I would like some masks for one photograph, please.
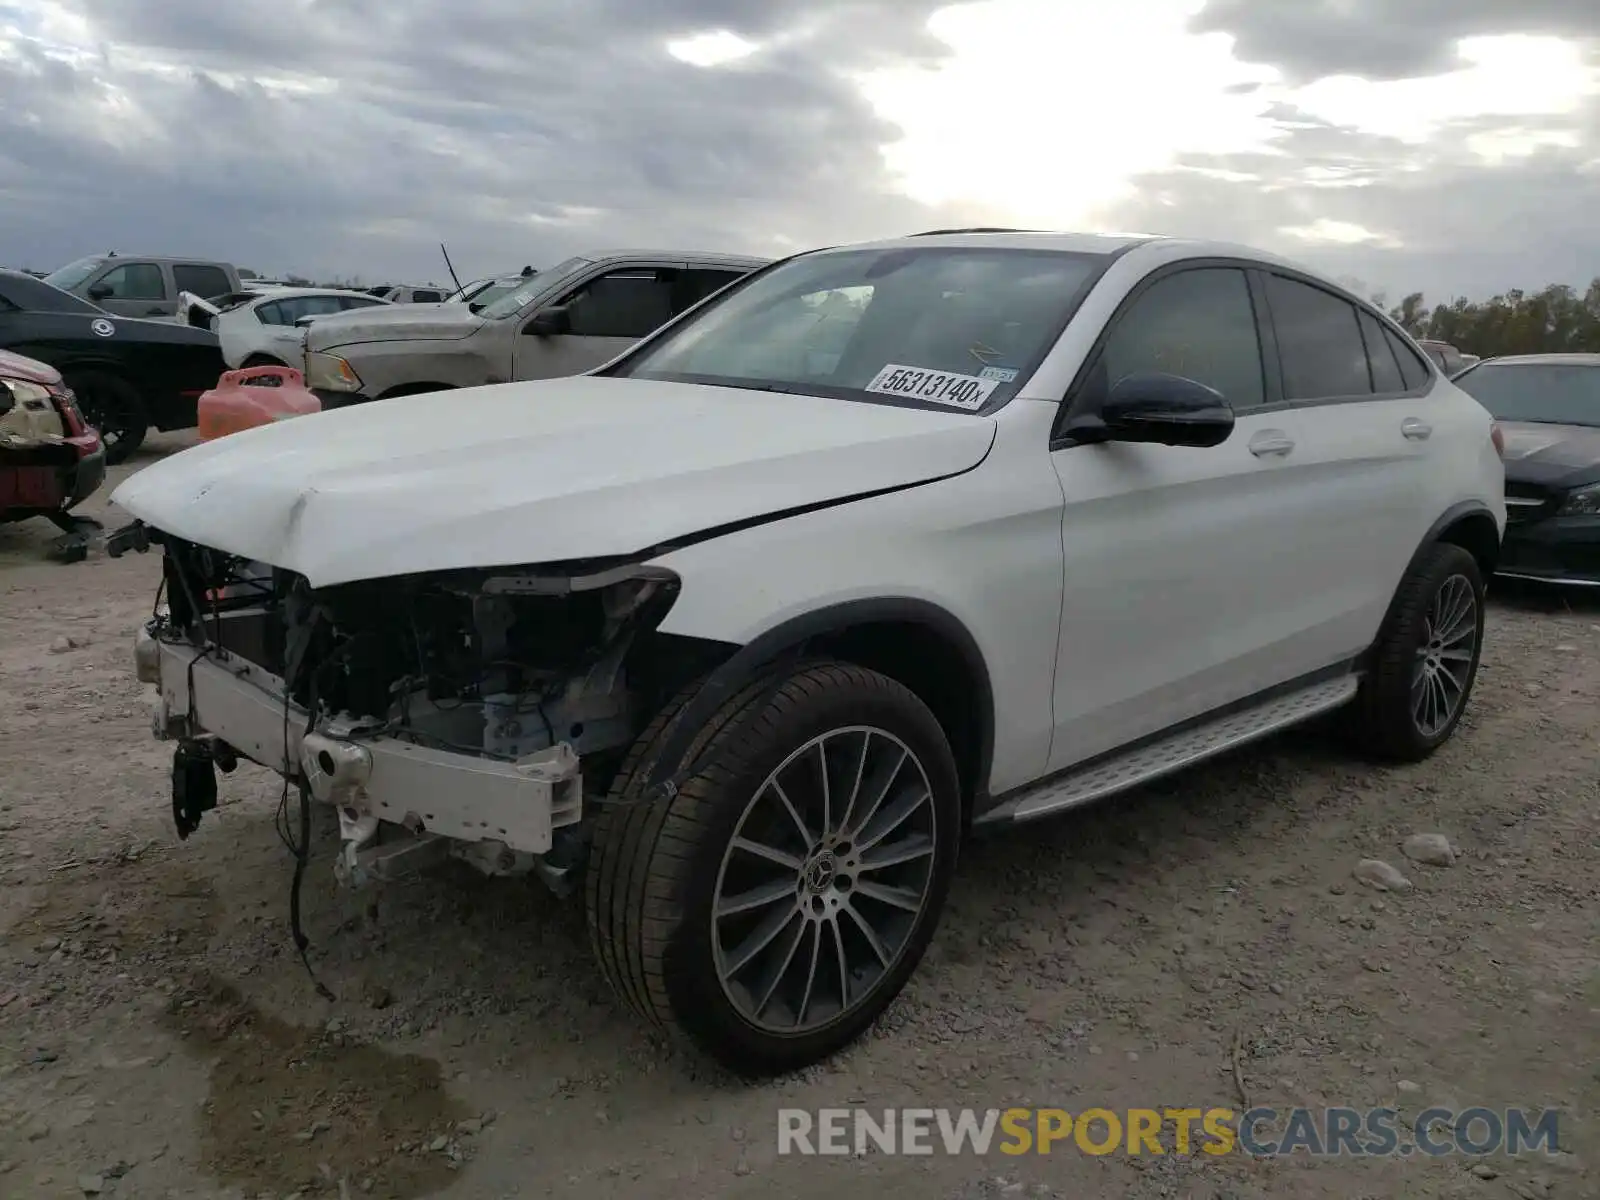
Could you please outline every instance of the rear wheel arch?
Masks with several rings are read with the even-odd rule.
[[[1485,579],[1492,575],[1499,560],[1501,545],[1501,532],[1490,510],[1484,505],[1474,502],[1467,502],[1451,509],[1434,527],[1424,545],[1437,541],[1455,544],[1468,551],[1475,559]]]
[[[990,671],[976,640],[961,619],[933,602],[910,597],[882,597],[848,601],[816,609],[784,622],[747,643],[711,672],[687,706],[675,734],[656,757],[649,783],[658,787],[692,765],[686,761],[695,733],[733,694],[780,661],[825,657],[871,669],[907,687],[931,710],[949,742],[959,773],[965,817],[969,819],[986,794],[994,746],[994,703]]]

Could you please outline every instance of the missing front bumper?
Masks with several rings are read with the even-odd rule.
[[[306,785],[314,799],[337,807],[351,882],[380,871],[354,871],[358,856],[395,843],[448,842],[442,849],[500,874],[538,867],[538,860],[557,847],[556,831],[578,824],[582,817],[582,776],[579,756],[565,742],[513,762],[439,750],[392,737],[362,733],[356,725],[325,720],[307,732],[307,712],[284,700],[282,680],[235,656],[159,640],[146,630],[138,636],[134,655],[139,678],[159,687],[153,724],[156,737],[186,741],[209,738],[225,744],[239,755]],[[415,844],[406,857],[418,861]]]

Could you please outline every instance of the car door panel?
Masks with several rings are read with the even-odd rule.
[[[1309,503],[1287,493],[1301,434],[1294,412],[1258,410],[1279,398],[1277,372],[1267,373],[1254,290],[1240,265],[1189,265],[1160,275],[1137,288],[1112,321],[1067,406],[1091,409],[1119,378],[1144,370],[1180,375],[1216,388],[1236,409],[1236,428],[1223,444],[1206,448],[1116,442],[1059,448],[1051,455],[1064,493],[1063,546],[1065,573],[1050,766],[1056,770],[1237,700],[1278,681],[1288,669],[1281,649],[1297,629],[1297,612],[1276,599],[1295,585],[1305,540],[1302,522]]]
[[[1425,398],[1411,393],[1393,346],[1375,315],[1311,281],[1273,270],[1261,273],[1261,285],[1283,374],[1283,390],[1304,430],[1303,461],[1344,517],[1338,523],[1322,522],[1316,531],[1322,554],[1308,568],[1322,584],[1306,601],[1308,626],[1335,632],[1360,650],[1373,639],[1401,573],[1437,515],[1428,504],[1428,439],[1407,435],[1407,420],[1423,424]]]

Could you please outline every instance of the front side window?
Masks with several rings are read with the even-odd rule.
[[[1355,306],[1335,295],[1318,287],[1271,273],[1268,277],[1267,292],[1282,364],[1285,400],[1306,401],[1372,395],[1373,383]]]
[[[441,303],[444,299],[444,294],[440,291],[424,289],[414,289],[412,296],[412,303]]]
[[[165,286],[160,266],[149,263],[129,263],[117,267],[107,273],[95,286],[110,289],[105,298],[119,300],[165,300]]]
[[[1600,365],[1557,363],[1489,363],[1474,366],[1452,381],[1486,408],[1496,420],[1600,427]]]
[[[1248,284],[1244,271],[1233,268],[1201,268],[1174,273],[1155,282],[1119,317],[1106,342],[1100,361],[1101,383],[1108,390],[1128,374],[1159,373],[1184,377],[1217,390],[1236,410],[1261,406],[1265,400],[1261,348]]]
[[[342,311],[368,308],[380,305],[382,301],[375,297],[359,296],[350,295],[337,298]]]
[[[611,272],[594,279],[563,300],[570,320],[569,332],[573,335],[641,339],[673,317],[673,271],[631,268]]]
[[[934,408],[976,410],[1007,401],[1047,353],[1110,258],[1097,254],[994,248],[897,246],[822,252],[793,258],[730,290],[635,357],[614,365],[609,374]]]

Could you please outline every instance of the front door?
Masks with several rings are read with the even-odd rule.
[[[533,331],[530,318],[525,318],[514,352],[514,378],[521,380],[576,375],[604,364],[665,323],[674,315],[674,285],[680,269],[665,265],[636,264],[612,268],[583,282],[547,306],[565,310],[567,333],[538,334]]]
[[[1295,646],[1300,598],[1317,585],[1315,524],[1305,524],[1312,501],[1293,466],[1301,426],[1294,411],[1269,408],[1278,397],[1266,368],[1249,277],[1239,266],[1202,266],[1164,274],[1145,286],[1115,317],[1104,344],[1069,406],[1090,409],[1113,383],[1130,373],[1154,371],[1184,376],[1218,389],[1236,410],[1237,426],[1224,444],[1205,449],[1115,442],[1058,449],[1051,455],[1063,490],[1064,595],[1059,639],[1050,770],[1058,770],[1247,696],[1299,672],[1318,656]]]
[[[141,318],[159,318],[175,315],[177,306],[175,292],[169,287],[160,263],[129,261],[108,266],[101,275],[83,290],[91,302],[116,315]]]

